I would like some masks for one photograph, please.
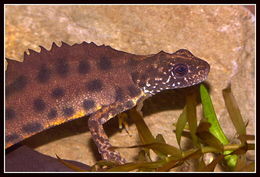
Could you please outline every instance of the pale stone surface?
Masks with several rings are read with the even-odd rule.
[[[88,6],[49,6],[45,5],[37,6],[30,6],[5,6],[6,24],[5,28],[6,34],[6,57],[19,60],[23,58],[23,52],[29,48],[39,51],[39,44],[49,49],[52,43],[63,41],[69,44],[94,41],[97,45],[105,44],[119,50],[137,54],[147,54],[156,53],[162,50],[171,53],[181,48],[185,48],[189,50],[195,55],[208,61],[212,67],[207,81],[211,87],[211,94],[217,115],[224,130],[230,139],[234,137],[235,131],[226,111],[221,91],[231,82],[233,91],[245,121],[249,121],[248,128],[248,134],[255,134],[255,17],[246,9],[241,6],[225,5],[215,5],[205,6],[186,5],[140,6]],[[169,95],[165,97],[153,98],[147,101],[144,109],[156,113],[145,116],[145,120],[154,135],[159,133],[163,134],[169,144],[177,145],[172,125],[176,120],[182,108],[177,102],[183,102],[184,97],[173,97]],[[91,165],[96,161],[92,156],[96,149],[87,147],[90,136],[89,131],[84,132],[48,143],[36,148],[40,152],[53,156],[57,153],[64,158],[79,161]],[[124,130],[121,134],[115,127],[111,139],[111,143],[118,146],[128,146],[135,145],[137,139],[135,125],[130,125],[130,132],[133,136],[129,137]],[[133,160],[132,154],[136,150],[120,149],[121,154],[129,160]],[[166,111],[157,111],[162,101],[170,109]],[[165,99],[167,97],[179,99],[175,100]],[[71,130],[61,130],[65,132]]]

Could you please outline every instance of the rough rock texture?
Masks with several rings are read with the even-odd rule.
[[[233,91],[245,121],[249,121],[247,130],[248,134],[255,134],[255,18],[244,6],[222,5],[217,6],[213,5],[208,6],[190,5],[168,5],[158,6],[150,5],[143,6],[139,5],[135,6],[88,6],[64,6],[60,5],[54,6],[43,5],[39,6],[31,5],[20,6],[6,5],[5,10],[6,24],[5,28],[6,32],[5,41],[6,57],[11,59],[22,60],[23,52],[29,48],[39,51],[39,44],[49,49],[52,43],[63,41],[70,44],[79,43],[83,41],[94,42],[99,45],[105,44],[119,50],[137,54],[147,54],[156,53],[162,50],[172,53],[181,48],[186,48],[199,57],[207,60],[212,67],[207,81],[211,89],[211,94],[217,115],[224,130],[230,139],[234,137],[235,131],[227,113],[221,91],[231,82]],[[38,151],[54,157],[56,152],[62,158],[79,161],[91,166],[96,161],[95,155],[99,158],[95,147],[90,139],[90,133],[86,127],[87,123],[85,118],[41,134],[27,142]],[[163,93],[146,101],[144,108],[146,122],[154,135],[161,133],[169,144],[176,145],[176,139],[173,130],[172,124],[176,122],[183,106],[184,97],[180,94],[176,96],[178,92]],[[130,125],[131,138],[125,131],[119,132],[116,120],[111,120],[106,127],[109,133],[112,144],[118,146],[129,146],[137,144],[136,130],[134,125]],[[121,154],[129,161],[133,160],[134,149],[120,149]]]

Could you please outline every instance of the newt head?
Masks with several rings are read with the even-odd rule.
[[[137,70],[139,77],[136,77],[136,82],[138,86],[142,88],[145,93],[154,94],[159,92],[163,90],[170,89],[182,88],[192,86],[200,83],[206,79],[210,70],[210,65],[205,61],[199,58],[195,57],[192,53],[185,49],[180,49],[174,53],[170,54],[163,51],[159,52],[158,54],[152,55],[145,59],[140,64]]]

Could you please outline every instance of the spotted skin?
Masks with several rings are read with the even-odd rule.
[[[58,88],[53,89],[52,92],[51,96],[55,99],[62,98],[65,94],[65,92],[63,88],[58,87]]]
[[[39,69],[39,71],[37,75],[35,76],[37,77],[36,80],[40,83],[45,83],[49,81],[51,74],[50,70],[48,68],[44,63]]]
[[[117,103],[113,103],[112,105],[104,107],[100,110],[95,113],[89,118],[88,123],[89,128],[92,134],[93,139],[97,146],[100,154],[101,154],[102,158],[106,160],[113,161],[117,162],[121,164],[126,163],[126,160],[120,156],[120,154],[112,149],[107,136],[103,129],[102,125],[106,122],[111,118],[112,118],[118,114],[118,112],[123,112],[124,110],[132,108],[135,104],[132,104],[131,107],[127,107],[123,104],[118,102]]]
[[[78,65],[78,72],[81,74],[86,74],[90,72],[90,66],[86,58],[85,60],[81,60]]]
[[[40,98],[38,98],[34,100],[33,103],[33,107],[36,112],[43,112],[45,110],[46,106],[45,102]]]
[[[163,90],[179,88],[191,86],[199,83],[205,80],[208,74],[210,68],[208,63],[196,57],[188,51],[183,49],[171,54],[162,51],[156,54],[148,55],[136,55],[116,50],[104,45],[98,46],[93,43],[87,43],[75,44],[71,46],[63,42],[59,47],[54,42],[50,51],[42,47],[40,52],[29,50],[30,54],[25,53],[23,62],[8,60],[8,67],[6,72],[5,101],[5,146],[7,148],[33,135],[51,127],[56,126],[65,122],[85,116],[89,115],[88,125],[93,138],[103,159],[117,162],[121,164],[126,163],[125,159],[121,157],[119,153],[111,149],[111,145],[103,128],[103,124],[120,113],[124,111],[132,108],[144,99]]]
[[[68,62],[66,58],[59,58],[56,60],[55,69],[57,73],[60,77],[67,77],[69,73],[69,66]]]
[[[58,114],[56,109],[51,109],[47,115],[48,120],[49,119],[53,119],[56,118]]]

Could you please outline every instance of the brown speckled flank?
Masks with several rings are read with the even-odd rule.
[[[67,121],[79,118],[85,115],[90,115],[88,125],[94,140],[103,159],[108,160],[115,161],[122,164],[126,162],[119,153],[110,149],[111,145],[103,129],[103,124],[118,114],[124,111],[132,108],[141,100],[145,97],[150,96],[166,89],[173,89],[192,86],[205,80],[209,72],[210,67],[207,62],[196,57],[190,52],[184,49],[179,50],[171,54],[162,51],[156,54],[150,55],[136,55],[116,50],[107,45],[98,46],[93,43],[87,43],[75,44],[71,46],[63,42],[59,48],[54,42],[50,51],[40,46],[41,52],[38,53],[29,49],[30,54],[25,54],[23,62],[19,62],[8,60],[8,67],[6,73],[6,98],[5,102],[6,134],[6,148],[50,127],[55,126]]]

